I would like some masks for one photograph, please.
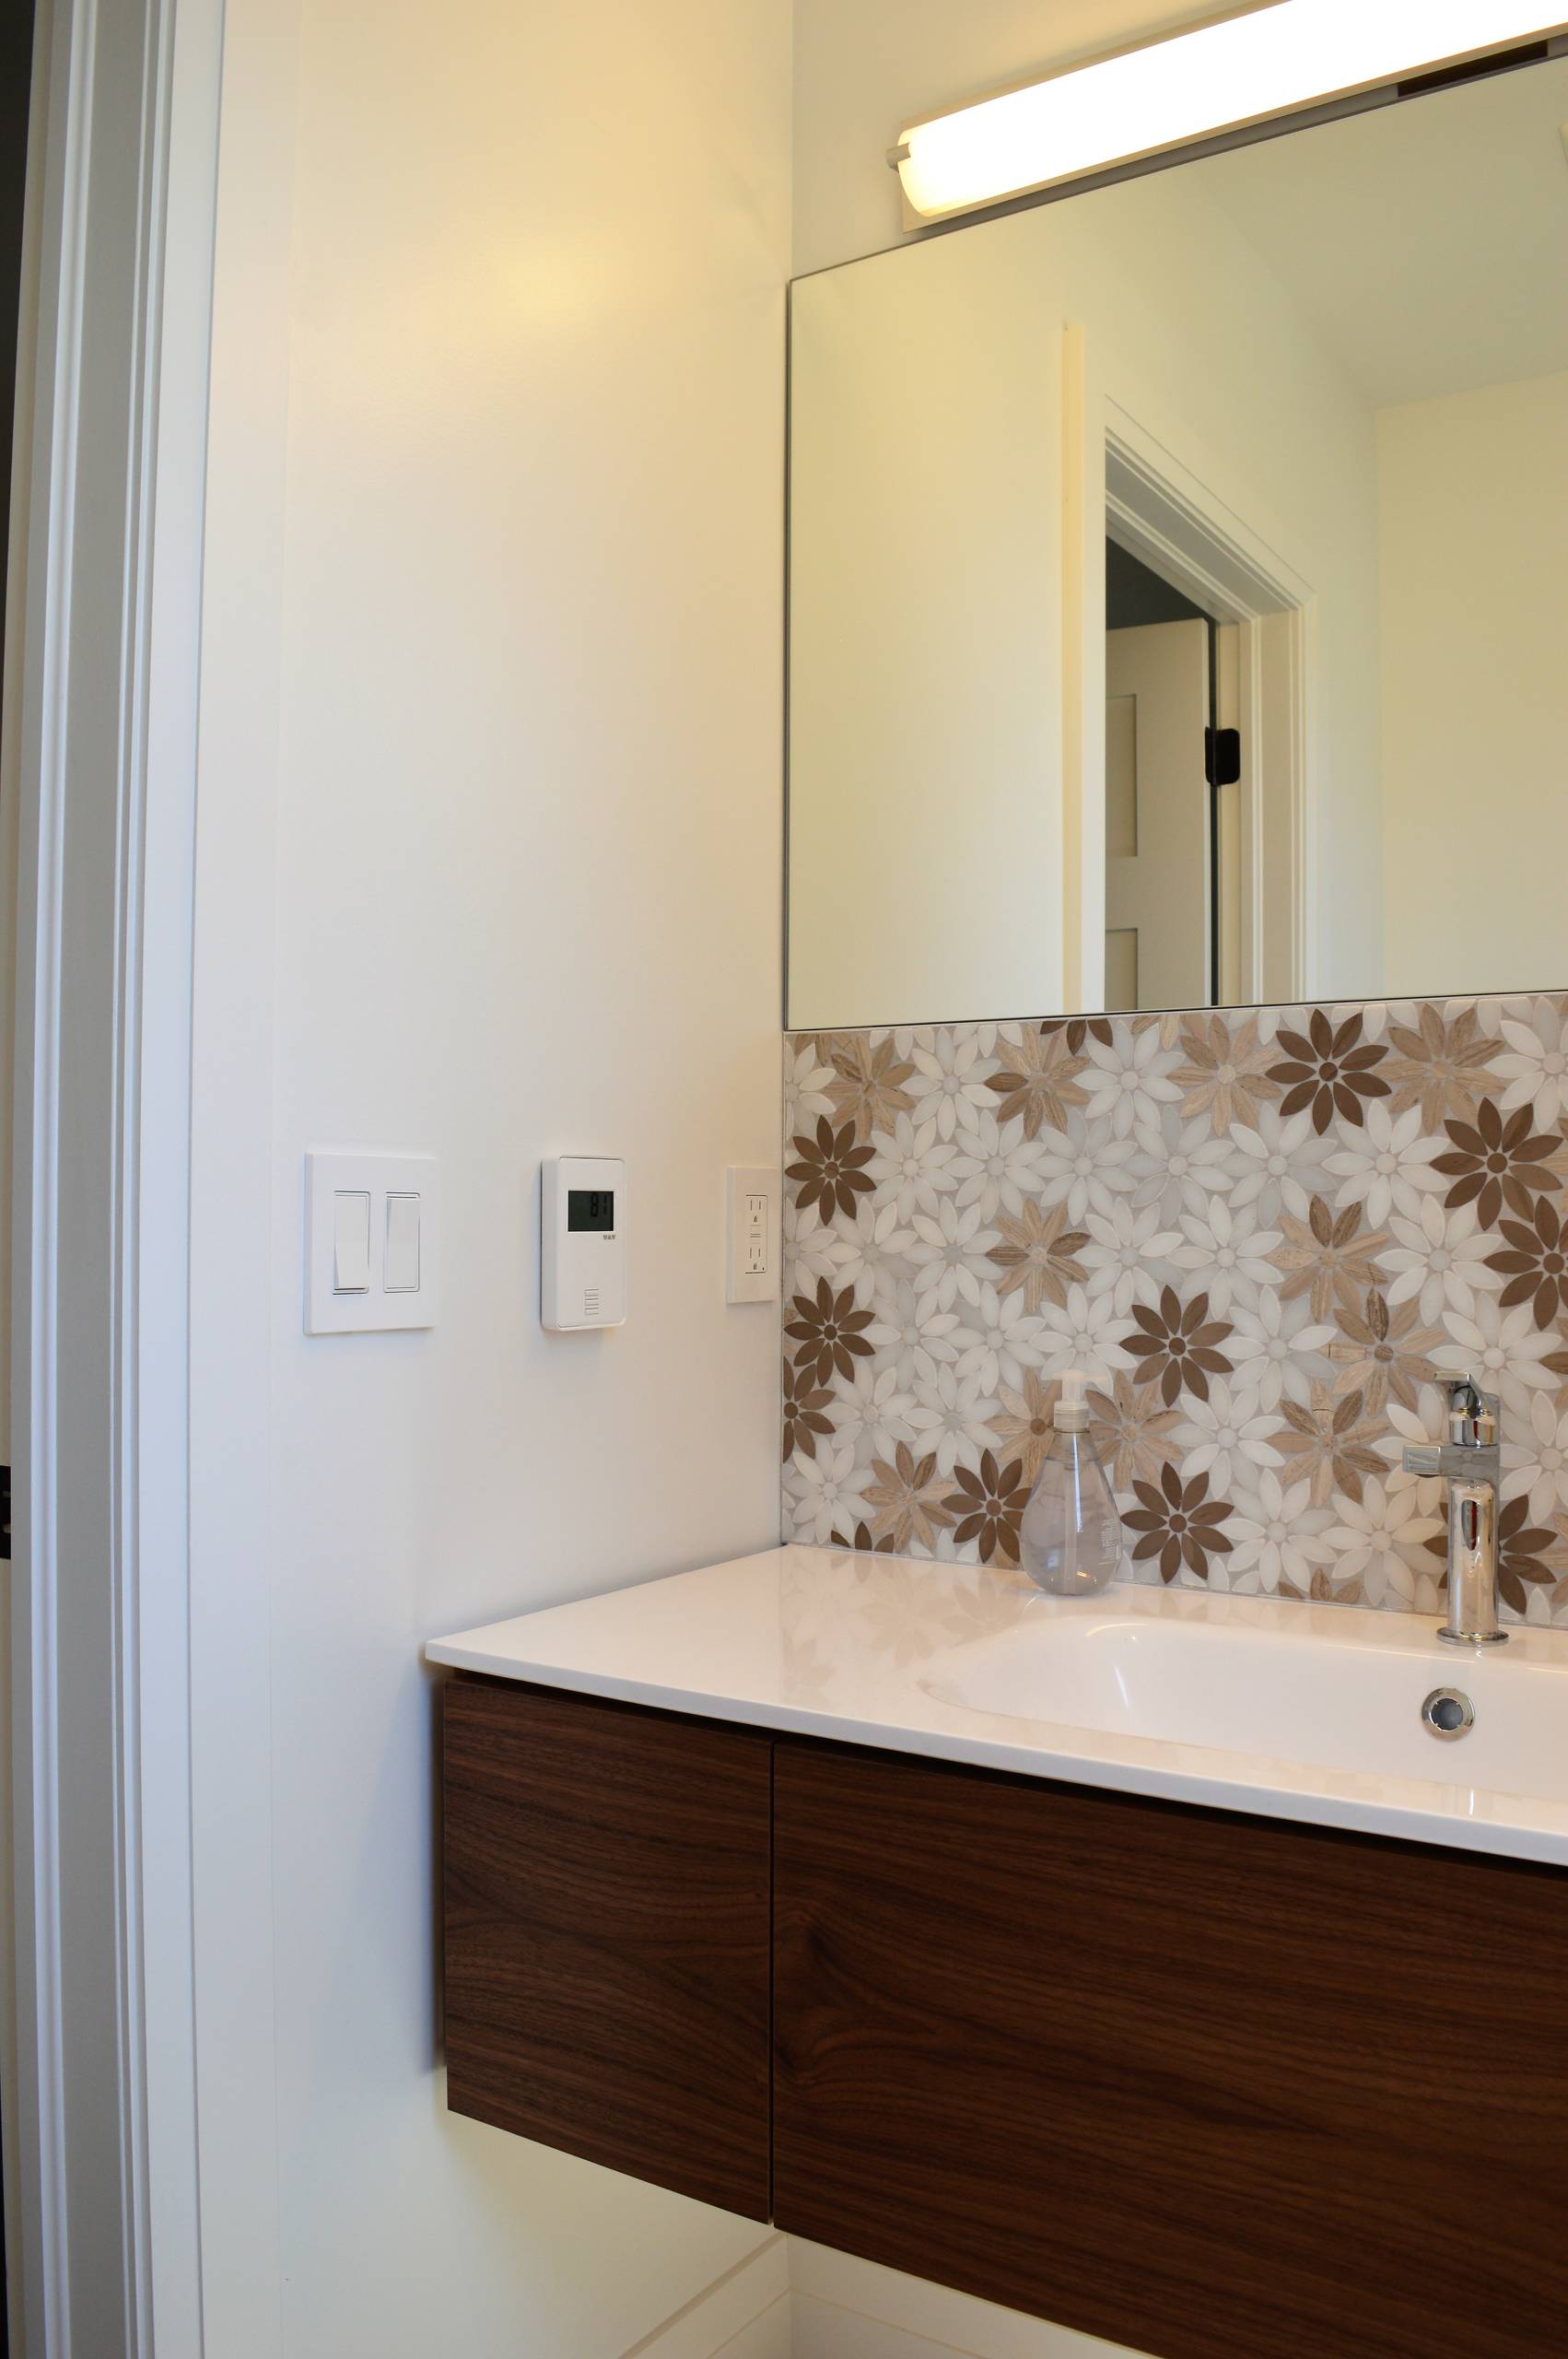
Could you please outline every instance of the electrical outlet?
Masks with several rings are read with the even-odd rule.
[[[779,1244],[778,1227],[779,1174],[766,1168],[731,1168],[727,1176],[727,1300],[731,1303],[766,1302],[778,1298]]]

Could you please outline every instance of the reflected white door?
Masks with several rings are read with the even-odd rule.
[[[1210,710],[1208,625],[1199,619],[1108,631],[1106,635],[1106,1009],[1157,1009],[1202,1006],[1210,1002],[1209,798],[1204,749]]]

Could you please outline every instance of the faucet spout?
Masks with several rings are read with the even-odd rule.
[[[1437,1635],[1448,1643],[1470,1645],[1504,1643],[1508,1634],[1499,1626],[1497,1520],[1501,1471],[1497,1397],[1481,1391],[1469,1376],[1449,1383],[1449,1440],[1442,1446],[1407,1446],[1402,1456],[1406,1472],[1446,1478],[1448,1489],[1447,1560],[1448,1620]]]

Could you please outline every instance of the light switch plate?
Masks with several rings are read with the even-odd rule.
[[[435,1323],[439,1306],[439,1168],[435,1157],[418,1155],[310,1151],[306,1156],[304,1332],[316,1335],[428,1328]],[[345,1194],[369,1196],[369,1283],[363,1289],[344,1293],[335,1286],[338,1198]],[[418,1200],[414,1216],[405,1203],[397,1205],[394,1231],[405,1265],[411,1261],[418,1280],[415,1286],[387,1287],[388,1198]],[[410,1217],[416,1221],[417,1238],[411,1257],[408,1239]]]
[[[779,1289],[779,1227],[780,1174],[768,1168],[731,1167],[727,1174],[726,1262],[728,1301],[731,1303],[768,1302],[778,1299]]]

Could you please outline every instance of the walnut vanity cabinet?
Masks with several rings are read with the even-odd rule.
[[[781,2227],[1168,2359],[1542,2359],[1568,2351],[1568,1878],[1545,1868],[781,1739],[775,1760],[775,2217]]]
[[[459,1678],[447,1692],[447,1968],[450,2099],[456,2108],[873,2259],[1167,2359],[1534,2359],[1568,2351],[1568,1880],[1559,1871],[721,1726],[499,1683]]]
[[[445,2025],[449,2106],[460,2112],[757,2220],[769,2216],[770,1741],[767,1735],[510,1683],[459,1676],[443,1694]]]

